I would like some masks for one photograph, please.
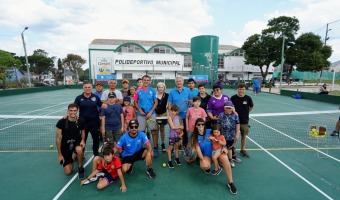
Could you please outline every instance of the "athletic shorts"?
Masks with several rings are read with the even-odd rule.
[[[110,131],[106,130],[105,132],[106,142],[111,143],[109,144],[114,144],[115,141],[117,143],[122,135],[121,130],[122,129],[117,129],[119,130],[114,130]]]
[[[247,136],[249,132],[250,126],[249,124],[240,124],[241,137],[242,136]]]
[[[222,148],[218,148],[220,149],[214,150],[212,152],[212,156],[217,152],[218,152],[222,153]]]
[[[144,116],[137,116],[137,119],[139,123],[139,127],[138,130],[145,132],[146,128],[146,117]],[[156,116],[157,115],[153,114],[151,115],[151,119],[155,120],[156,122]],[[148,127],[152,130],[154,130],[157,128],[155,127]]]
[[[156,120],[159,126],[160,125],[161,126],[162,125],[166,125],[168,123],[167,120],[168,119],[156,119]],[[167,116],[167,112],[164,113],[160,115],[156,115],[156,117],[166,117]]]
[[[226,146],[228,150],[233,148],[234,146],[234,140],[226,140]]]
[[[179,137],[170,137],[169,140],[169,145],[173,146],[173,145],[181,140]]]
[[[133,164],[135,161],[144,160],[143,156],[142,158],[145,149],[147,148],[142,148],[142,149],[136,152],[134,152],[136,153],[130,156],[127,156],[122,158],[122,164],[129,163],[129,164]]]
[[[106,170],[102,170],[103,174],[104,172],[104,177],[103,177],[107,182],[108,185],[110,185],[115,182],[116,179],[112,177],[112,175],[108,172]]]
[[[73,147],[71,151],[69,147],[70,146],[63,147],[61,148],[61,152],[64,158],[63,167],[64,167],[69,164],[72,164],[74,161],[72,157],[73,157],[73,154],[76,154],[75,148],[76,146],[80,146],[80,142],[77,142],[76,140],[75,145],[77,145]]]

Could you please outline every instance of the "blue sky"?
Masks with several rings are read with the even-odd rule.
[[[297,35],[307,32],[313,32],[320,35],[324,40],[326,29],[326,24],[340,19],[340,1],[336,0],[220,0],[128,0],[121,1],[103,0],[98,1],[88,0],[2,0],[0,8],[0,49],[15,53],[20,56],[24,55],[23,47],[20,35],[26,26],[30,28],[24,32],[29,56],[35,49],[44,49],[52,56],[59,58],[65,58],[68,53],[78,54],[88,60],[88,46],[93,39],[124,39],[170,41],[189,42],[192,37],[209,34],[218,36],[221,44],[227,44],[240,47],[248,37],[265,29],[269,19],[284,15],[298,18],[300,22],[300,30]],[[340,21],[329,24],[329,39],[326,43],[332,46],[334,51],[332,56],[329,60],[333,62],[340,60]]]

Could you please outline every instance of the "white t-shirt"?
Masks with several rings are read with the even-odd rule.
[[[101,101],[106,101],[108,98],[109,92],[110,94],[110,89],[108,89],[104,91],[101,97]],[[123,100],[123,97],[121,91],[120,91],[116,89],[113,91],[115,93],[118,100]]]

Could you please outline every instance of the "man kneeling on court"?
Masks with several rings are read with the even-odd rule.
[[[154,179],[157,175],[153,172],[152,165],[153,159],[154,157],[151,145],[149,140],[144,132],[138,130],[139,124],[137,120],[130,120],[129,125],[130,131],[122,135],[115,147],[114,150],[120,152],[122,156],[122,171],[123,173],[127,172],[132,173],[133,169],[133,165],[135,161],[142,160],[146,161],[147,168],[146,172],[150,178]],[[143,148],[143,144],[145,144],[147,148]]]
[[[60,119],[56,125],[56,144],[58,152],[58,162],[64,167],[64,171],[66,175],[70,175],[73,170],[73,163],[76,158],[78,159],[78,178],[80,179],[84,178],[83,156],[84,156],[83,150],[85,146],[85,121],[81,118],[77,117],[78,110],[78,106],[75,104],[69,104],[68,109],[68,113],[67,118]]]

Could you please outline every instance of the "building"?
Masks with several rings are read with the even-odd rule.
[[[179,75],[186,79],[190,77],[194,77],[196,81],[209,82],[219,79],[224,80],[249,80],[255,77],[261,77],[260,68],[256,66],[248,65],[244,64],[244,51],[238,47],[230,45],[219,45],[219,37],[210,35],[197,36],[192,38],[190,43],[179,42],[157,41],[128,40],[110,39],[94,39],[89,46],[89,62],[90,76],[93,82],[97,80],[99,81],[108,80],[112,78],[119,79],[137,79],[146,74],[157,80],[173,79]],[[267,79],[271,78],[274,68],[270,66]]]

